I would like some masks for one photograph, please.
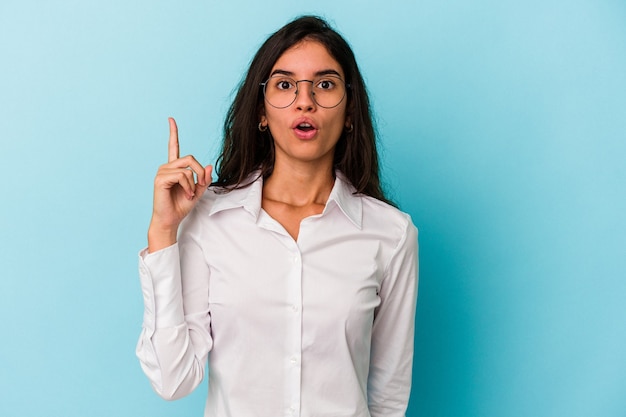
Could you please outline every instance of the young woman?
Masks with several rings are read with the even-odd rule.
[[[366,89],[353,54],[346,41],[320,18],[307,16],[294,20],[268,38],[256,55],[227,115],[223,148],[217,164],[217,180],[211,184],[211,166],[204,167],[191,156],[179,157],[177,127],[170,118],[169,160],[156,174],[153,214],[148,233],[148,248],[140,253],[140,275],[145,305],[143,328],[137,349],[138,357],[155,390],[166,399],[177,399],[189,393],[202,381],[207,360],[209,364],[209,386],[205,417],[291,416],[312,417],[349,417],[404,416],[410,392],[417,279],[417,231],[409,217],[388,203],[381,190],[375,139]]]

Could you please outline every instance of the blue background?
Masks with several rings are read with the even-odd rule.
[[[384,176],[392,195],[420,228],[421,266],[413,390],[408,417],[626,416],[626,15],[626,2],[618,0],[435,1],[379,2],[320,0],[308,6],[296,6],[294,1],[228,2],[122,0],[72,1],[1,0],[0,7],[0,338],[0,416],[201,416],[207,384],[182,401],[168,403],[154,395],[134,355],[143,309],[136,268],[138,250],[143,247],[150,214],[153,175],[167,156],[167,116],[178,118],[183,154],[192,153],[205,163],[213,162],[220,142],[221,124],[233,90],[263,39],[296,15],[313,12],[327,17],[351,42],[371,91],[380,133]]]

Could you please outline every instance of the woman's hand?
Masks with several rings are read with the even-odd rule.
[[[180,158],[177,126],[174,118],[169,118],[169,124],[170,132],[168,148],[169,152],[168,163],[159,167],[154,183],[154,191],[153,212],[148,233],[148,251],[153,252],[171,245],[175,243],[179,224],[195,205],[206,190],[211,181],[212,166],[204,167],[191,155]]]

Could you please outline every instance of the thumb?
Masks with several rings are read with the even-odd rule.
[[[210,185],[212,181],[212,176],[211,178],[212,170],[212,165],[208,165],[204,168],[205,172],[205,180],[206,184],[202,186],[198,185],[197,183],[196,188],[195,197],[200,198],[208,188]]]

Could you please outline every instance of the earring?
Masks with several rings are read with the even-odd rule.
[[[350,128],[346,128],[346,133],[351,133],[353,131],[354,127],[355,126],[351,123],[349,127]]]
[[[261,121],[260,123],[259,121],[258,128],[260,132],[265,132],[268,128],[268,126],[267,125],[263,125]]]

